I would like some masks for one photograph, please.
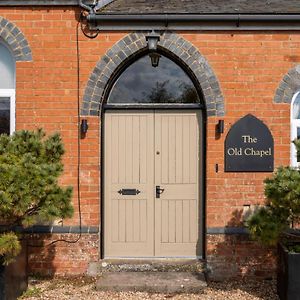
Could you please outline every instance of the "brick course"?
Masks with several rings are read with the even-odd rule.
[[[299,68],[300,33],[294,32],[178,32],[172,36],[190,46],[194,53],[201,53],[200,64],[210,66],[214,73],[214,82],[218,82],[218,89],[221,93],[227,112],[223,117],[224,107],[215,108],[215,112],[207,118],[206,223],[208,228],[242,225],[242,213],[244,205],[262,203],[264,199],[263,190],[263,180],[271,173],[224,173],[224,140],[231,125],[246,114],[251,113],[263,121],[270,129],[274,137],[275,153],[275,166],[289,164],[290,152],[290,105],[288,99],[280,96],[283,84],[288,92],[283,95],[293,95],[285,85]],[[16,129],[30,129],[42,127],[49,133],[56,131],[61,132],[66,148],[64,177],[60,180],[64,184],[74,186],[74,204],[76,211],[73,219],[64,221],[65,225],[78,226],[77,184],[78,172],[78,162],[77,71],[76,35],[78,22],[79,9],[70,7],[0,7],[1,20],[6,20],[23,34],[31,50],[32,58],[25,52],[26,59],[17,59],[16,69]],[[127,37],[136,36],[144,46],[144,33],[136,35],[126,32],[101,32],[96,39],[90,40],[79,31],[79,92],[81,111],[89,123],[89,129],[85,138],[80,140],[81,149],[80,170],[82,224],[86,226],[100,226],[100,220],[100,131],[99,106],[102,86],[97,86],[98,78],[106,72],[109,62],[103,63],[110,52],[118,53],[119,45],[126,43]],[[63,262],[60,257],[67,246],[59,246],[62,252],[57,252],[51,256],[35,253],[35,258],[40,257],[40,266],[32,264],[32,270],[39,271],[50,263],[50,258],[55,261],[55,272],[60,273],[68,273],[84,272],[87,262],[97,258],[100,252],[96,235],[83,235],[80,244],[71,246],[77,251],[89,245],[80,261],[80,269],[73,263],[72,254],[64,256]],[[215,240],[208,237],[208,258],[216,261],[219,257],[210,255],[218,247]],[[219,137],[216,133],[216,124],[220,118],[225,120],[225,133]],[[236,250],[235,256],[236,262],[243,259],[243,265],[247,263],[248,252]],[[210,101],[218,103],[221,98],[212,97]],[[167,38],[160,44],[168,48]],[[231,257],[231,253],[224,252],[223,258]],[[50,241],[57,237],[43,236]],[[91,80],[97,84],[90,87]],[[178,54],[180,58],[180,48],[176,48]],[[216,173],[216,163],[220,169]]]

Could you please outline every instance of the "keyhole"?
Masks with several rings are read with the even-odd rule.
[[[158,151],[156,151],[156,154],[159,155],[161,153]]]

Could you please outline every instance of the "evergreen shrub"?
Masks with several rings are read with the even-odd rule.
[[[48,136],[45,133],[41,128],[35,131],[24,130],[15,132],[12,136],[4,135],[0,135],[0,226],[0,255],[2,259],[2,263],[7,264],[13,261],[21,249],[20,241],[21,237],[15,231],[16,226],[27,227],[42,222],[47,222],[52,221],[58,218],[65,218],[73,216],[73,208],[71,203],[72,195],[72,187],[61,187],[58,180],[63,171],[62,157],[65,151],[63,145],[61,137],[58,133]]]
[[[287,241],[291,238],[297,239],[298,235],[295,231],[290,231],[291,228],[299,224],[300,218],[300,169],[288,166],[287,166],[285,167],[280,167],[276,170],[271,178],[267,178],[264,182],[265,186],[265,193],[266,199],[265,206],[258,208],[250,217],[247,221],[247,226],[252,237],[265,245],[269,246],[276,245],[280,239]],[[293,141],[297,150],[297,157],[300,153],[300,140]]]

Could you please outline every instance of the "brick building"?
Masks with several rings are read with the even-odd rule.
[[[47,0],[10,1],[0,0],[0,79],[1,131],[7,133],[22,129],[44,128],[48,133],[60,131],[67,151],[64,158],[65,170],[61,183],[74,186],[74,218],[49,226],[42,225],[27,229],[34,244],[44,243],[45,247],[28,247],[31,271],[40,273],[75,274],[86,272],[89,263],[105,258],[118,257],[145,258],[196,257],[205,259],[212,274],[223,276],[263,276],[270,273],[274,265],[272,252],[261,248],[249,239],[243,224],[243,216],[250,206],[264,202],[263,181],[273,169],[280,165],[297,164],[291,142],[297,135],[300,82],[300,4],[298,0],[272,1],[176,1],[103,1]],[[249,114],[268,128],[274,141],[269,154],[271,163],[268,170],[254,167],[261,157],[256,157],[252,171],[244,166],[234,173],[225,166],[225,160],[230,154],[224,145],[227,134],[240,119]],[[48,247],[49,242],[60,239],[68,240],[58,242]]]

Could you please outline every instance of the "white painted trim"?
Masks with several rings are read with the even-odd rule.
[[[297,139],[297,128],[300,127],[300,119],[293,119],[293,106],[295,101],[297,97],[300,93],[300,91],[299,91],[295,93],[292,99],[290,109],[290,113],[291,127],[290,125],[291,130],[290,135],[291,139],[290,154],[290,165],[294,167],[300,167],[300,162],[297,162],[297,157],[296,148],[294,144],[292,142],[296,137]]]
[[[15,124],[16,120],[15,111],[15,89],[0,89],[0,97],[9,97],[10,99],[10,134],[13,134],[15,130]]]

